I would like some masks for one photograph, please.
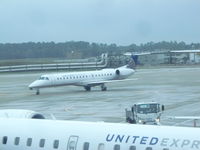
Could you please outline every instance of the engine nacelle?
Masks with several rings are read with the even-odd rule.
[[[5,110],[0,110],[0,118],[12,118],[27,119],[45,119],[45,117],[41,114],[34,111],[29,110],[17,109],[3,109]]]

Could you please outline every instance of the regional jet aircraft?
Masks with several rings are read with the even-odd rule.
[[[4,112],[5,116],[0,116],[0,149],[3,150],[200,150],[200,141],[199,137],[200,133],[200,128],[184,127],[161,126],[145,125],[137,125],[117,123],[91,122],[74,121],[58,120],[52,120],[44,119],[40,114],[36,115],[37,114],[30,115],[29,111],[27,112],[30,118],[26,118],[27,115],[25,110],[20,112],[25,114],[19,114],[20,110],[18,113],[22,118],[14,116],[5,110]],[[32,117],[37,116],[39,117]]]
[[[107,88],[105,85],[105,83],[113,82],[117,81],[121,81],[125,79],[131,75],[135,72],[133,68],[137,61],[137,57],[132,56],[134,57],[131,58],[135,61],[134,62],[124,66],[114,69],[113,68],[109,69],[105,69],[94,71],[73,72],[67,73],[63,73],[49,74],[43,75],[38,79],[29,85],[29,88],[30,90],[35,89],[36,91],[36,95],[39,95],[40,93],[39,89],[42,88],[52,87],[61,86],[71,85],[80,86],[84,87],[86,91],[90,91],[91,89],[91,87],[97,86],[101,86],[101,90],[106,92]]]

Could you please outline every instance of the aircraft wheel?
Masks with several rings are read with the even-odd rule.
[[[103,91],[107,91],[107,87],[104,86],[100,89]]]
[[[86,91],[91,91],[91,87],[90,86],[86,86],[84,87]]]
[[[39,95],[40,93],[39,88],[36,92],[36,95]]]

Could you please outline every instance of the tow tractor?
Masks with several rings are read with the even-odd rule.
[[[146,102],[144,103],[137,103],[132,106],[130,110],[126,109],[125,108],[126,114],[126,122],[133,124],[149,124],[160,125],[160,121],[161,115],[164,110],[164,105],[162,105],[156,102]]]

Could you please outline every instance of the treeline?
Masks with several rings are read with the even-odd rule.
[[[62,43],[46,42],[41,42],[33,43],[35,42],[21,43],[12,43],[0,44],[0,59],[14,59],[35,58],[71,58],[69,59],[76,58],[85,58],[89,57],[98,56],[106,52],[112,55],[116,55],[127,51],[135,51],[139,52],[146,51],[170,50],[174,50],[195,49],[200,49],[200,43],[195,43],[187,44],[184,42],[178,42],[174,41],[170,42],[164,42],[166,41],[156,43],[152,42],[140,45],[132,44],[128,46],[118,46],[115,44],[109,44],[111,45],[105,44],[92,43],[81,41],[77,42],[71,41]]]

